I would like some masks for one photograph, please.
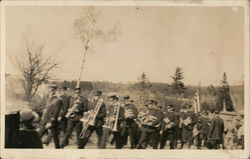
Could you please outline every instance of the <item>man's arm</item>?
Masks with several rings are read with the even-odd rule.
[[[106,115],[106,108],[105,104],[102,104],[100,108],[99,113],[98,113],[96,118],[99,119],[101,119],[105,117]]]

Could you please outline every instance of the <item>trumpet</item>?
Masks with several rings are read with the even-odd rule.
[[[113,131],[114,132],[118,131],[118,121],[120,109],[121,106],[119,102],[115,103],[114,104],[114,109],[112,117],[109,115],[109,117],[104,120],[106,120],[104,125],[102,126],[105,128],[107,128]],[[111,122],[111,118],[115,120],[113,120]]]
[[[103,99],[99,99],[94,110],[89,113],[88,117],[84,120],[85,119],[81,120],[84,123],[83,128],[79,136],[80,138],[84,138],[89,127],[89,126],[93,126],[95,125],[95,121],[96,117],[99,112],[101,106],[103,102]]]

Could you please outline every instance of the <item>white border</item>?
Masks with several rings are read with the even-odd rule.
[[[132,159],[153,158],[212,158],[216,159],[221,158],[246,158],[250,157],[249,148],[249,116],[250,112],[249,91],[249,76],[249,12],[248,0],[239,0],[237,1],[229,0],[219,1],[215,0],[207,1],[209,0],[196,3],[179,1],[175,2],[171,1],[7,1],[1,2],[1,75],[1,148],[1,157],[6,158],[16,158],[20,159],[25,158],[47,158],[45,159],[54,158],[82,158],[80,159],[89,158],[99,158],[103,159],[116,158],[134,158]],[[228,151],[224,150],[123,150],[96,150],[98,149],[93,150],[85,149],[86,150],[67,149],[53,150],[49,149],[37,150],[3,149],[4,145],[4,117],[5,111],[4,107],[5,103],[5,6],[30,6],[32,5],[37,6],[110,6],[195,6],[199,7],[208,6],[230,6],[234,7],[236,6],[245,8],[245,39],[244,74],[244,94],[245,99],[244,103],[245,123],[245,144],[245,150],[232,150]]]

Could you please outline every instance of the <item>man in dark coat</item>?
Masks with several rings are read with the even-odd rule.
[[[161,138],[160,145],[160,149],[164,149],[167,139],[171,140],[170,141],[170,149],[174,149],[175,145],[176,133],[176,129],[178,126],[178,116],[175,114],[173,105],[169,105],[168,107],[167,105],[167,110],[168,111],[164,112],[164,117],[163,122],[161,126],[161,132],[160,130]]]
[[[91,135],[95,130],[96,133],[98,138],[98,142],[97,144],[98,148],[100,148],[101,140],[103,134],[103,130],[102,127],[104,123],[104,119],[106,115],[106,107],[103,101],[103,99],[101,99],[102,92],[100,91],[95,91],[93,97],[91,102],[90,100],[88,107],[88,111],[90,111],[90,115],[96,108],[97,111],[97,107],[99,107],[99,111],[95,113],[97,113],[95,120],[94,125],[89,125],[87,131],[86,129],[86,133],[83,137],[83,148],[84,148],[88,141]],[[101,100],[102,102],[98,101]],[[86,124],[85,126],[87,126]],[[98,105],[99,104],[101,105]]]
[[[125,112],[124,117],[125,115],[125,122],[124,120],[122,131],[122,135],[124,139],[124,143],[126,143],[128,136],[130,137],[130,148],[133,149],[135,148],[136,143],[135,139],[136,131],[136,124],[134,120],[135,119],[137,118],[138,113],[138,109],[131,103],[130,98],[129,96],[125,96],[123,97],[124,103],[124,108]]]
[[[57,88],[55,85],[51,85],[50,87],[49,85],[49,97],[46,103],[46,106],[43,113],[40,126],[38,132],[40,137],[42,137],[48,130],[48,129],[50,130],[55,144],[55,148],[58,149],[60,148],[59,138],[58,125],[58,117],[61,110],[62,102],[56,95],[56,93],[55,93]]]
[[[83,113],[87,111],[88,109],[88,103],[87,99],[81,96],[81,89],[76,87],[74,96],[70,98],[70,105],[65,116],[68,120],[67,121],[67,126],[65,135],[62,141],[62,145],[60,146],[64,147],[66,146],[71,135],[74,129],[75,128],[76,128],[78,149],[82,149],[83,147],[83,142],[81,138],[80,139],[80,134],[82,130],[82,122],[79,120],[83,117]]]
[[[137,149],[146,149],[146,148],[148,144],[150,140],[152,145],[153,149],[157,149],[158,145],[158,129],[162,121],[163,117],[163,116],[162,112],[158,109],[156,108],[158,103],[159,102],[153,101],[155,100],[150,100],[150,102],[148,105],[148,109],[146,114],[145,117],[141,117],[142,119],[142,132]]]
[[[193,132],[194,126],[196,123],[196,118],[195,114],[192,110],[192,105],[188,105],[184,107],[184,112],[180,120],[181,120],[182,136],[182,143],[181,148],[185,148],[183,147],[187,144],[189,149],[191,148],[193,136]]]
[[[18,148],[32,149],[39,148],[43,148],[41,140],[38,134],[35,129],[34,122],[37,121],[38,121],[39,115],[28,108],[23,108],[20,112],[20,124],[19,135],[18,144]]]
[[[114,138],[115,146],[116,149],[121,149],[123,146],[123,142],[121,134],[121,124],[124,120],[124,109],[118,101],[119,98],[118,97],[116,93],[110,93],[108,96],[108,106],[106,112],[105,125],[104,123],[103,130],[103,136],[101,142],[100,148],[105,149],[108,141],[111,134],[112,133]],[[118,113],[114,111],[119,109],[118,118],[116,118],[115,113]],[[116,128],[114,127],[116,120],[117,122],[117,126]],[[109,124],[110,123],[112,124]]]
[[[67,123],[67,118],[65,116],[69,107],[70,101],[70,95],[69,97],[66,93],[67,89],[67,87],[62,87],[60,91],[59,97],[62,101],[62,108],[59,116],[59,120],[61,123],[61,128],[64,134],[66,133]]]
[[[210,125],[210,121],[208,117],[208,113],[204,111],[202,114],[201,121],[200,135],[201,141],[201,146],[207,147],[205,146],[207,146],[208,134]]]
[[[211,123],[208,135],[209,139],[211,141],[212,147],[210,148],[215,149],[219,149],[221,144],[223,143],[224,124],[224,122],[222,118],[221,119],[219,115],[220,111],[218,110],[213,111],[215,112],[215,116],[214,117],[211,121]]]

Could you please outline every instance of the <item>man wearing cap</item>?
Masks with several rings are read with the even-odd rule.
[[[202,112],[201,121],[201,127],[200,132],[201,146],[207,147],[205,146],[207,146],[207,142],[209,129],[210,121],[208,117],[208,112],[204,111]]]
[[[221,144],[222,144],[223,140],[224,127],[224,123],[223,119],[219,117],[220,110],[216,109],[214,112],[215,114],[214,118],[211,121],[211,123],[208,135],[208,137],[211,142],[212,146],[211,148],[214,149],[219,149]]]
[[[130,137],[130,148],[133,149],[135,148],[135,132],[136,124],[134,120],[135,119],[137,118],[138,113],[138,109],[132,104],[129,96],[124,96],[123,98],[124,104],[124,108],[125,112],[124,117],[125,115],[125,122],[124,120],[122,131],[122,135],[124,139],[124,143],[126,143],[128,136]]]
[[[58,120],[59,121],[61,122],[61,128],[64,134],[66,133],[67,123],[67,118],[65,116],[69,107],[70,101],[70,96],[69,96],[66,94],[67,88],[66,86],[62,87],[61,87],[60,91],[58,97],[59,95],[59,97],[62,101],[62,107]]]
[[[121,129],[120,125],[123,120],[124,122],[124,109],[118,101],[119,97],[115,94],[117,93],[110,93],[108,96],[108,106],[106,112],[105,122],[103,126],[103,134],[100,146],[101,149],[105,149],[109,138],[109,136],[112,132],[114,138],[115,144],[115,148],[117,149],[121,149],[123,146],[123,142],[121,134]],[[119,109],[118,118],[117,120],[116,117],[114,114],[116,112],[114,112],[117,107]],[[115,125],[116,119],[118,123],[116,128],[112,127],[109,127],[110,125],[113,126]],[[113,124],[110,124],[111,123]]]
[[[62,102],[57,96],[56,93],[57,86],[53,85],[50,85],[49,88],[49,96],[41,119],[41,123],[40,127],[38,131],[40,137],[42,137],[48,129],[51,131],[51,134],[55,144],[55,148],[58,149],[60,148],[59,138],[58,125],[58,117],[61,110]]]
[[[82,122],[79,120],[83,117],[83,113],[87,111],[88,109],[88,103],[87,99],[82,96],[81,95],[81,88],[75,88],[75,92],[73,97],[70,98],[70,103],[69,107],[65,116],[68,120],[67,122],[67,126],[65,135],[62,141],[62,145],[60,146],[64,147],[66,146],[71,135],[74,129],[75,128],[76,128],[77,138],[77,144],[79,149],[82,149],[83,147],[83,142],[79,135],[80,135],[82,128]]]
[[[165,112],[163,116],[164,118],[161,127],[160,135],[161,133],[160,149],[164,149],[167,139],[171,140],[170,141],[170,149],[174,149],[175,145],[175,137],[176,129],[178,125],[178,117],[174,112],[174,107],[173,105],[169,105],[168,107],[167,105],[167,111]]]
[[[85,136],[84,135],[83,142],[83,148],[84,148],[88,141],[91,135],[95,130],[96,133],[98,138],[98,142],[97,144],[98,148],[100,148],[101,140],[103,134],[103,130],[102,127],[104,123],[104,119],[106,115],[106,107],[103,101],[100,106],[99,110],[96,117],[94,126],[89,126]],[[98,102],[101,98],[102,92],[100,91],[94,91],[93,97],[91,101],[90,101],[88,106],[89,110],[87,111],[94,111],[98,105],[97,104]]]
[[[162,112],[158,109],[156,108],[158,103],[156,101],[152,100],[151,99],[148,105],[147,115],[142,119],[142,132],[137,149],[146,149],[147,146],[150,141],[153,148],[153,149],[157,149],[158,145],[158,128],[160,125],[163,118],[163,116]]]
[[[182,130],[182,140],[181,149],[183,148],[187,148],[186,147],[187,144],[189,149],[190,149],[192,144],[193,129],[196,121],[195,115],[192,110],[192,105],[187,105],[185,106],[184,107],[183,112],[181,117],[180,118],[180,123]]]

